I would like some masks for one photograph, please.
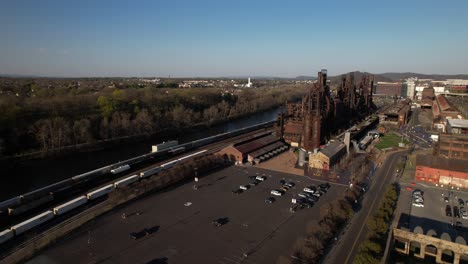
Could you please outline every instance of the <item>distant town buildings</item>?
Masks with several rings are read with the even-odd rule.
[[[235,87],[239,87],[240,89],[240,87],[251,88],[253,87],[253,83],[251,81],[249,76],[247,84],[241,84],[235,83],[234,85]],[[234,80],[231,81],[234,82]]]

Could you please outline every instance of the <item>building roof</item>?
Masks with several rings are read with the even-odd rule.
[[[416,158],[416,166],[423,166],[433,168],[446,170],[451,171],[456,171],[468,173],[468,166],[466,166],[466,160],[462,160],[450,158],[446,158],[427,154],[425,155],[417,155]]]
[[[440,134],[439,138],[439,142],[468,142],[468,135],[464,134]]]
[[[438,95],[436,98],[436,100],[438,104],[440,107],[441,111],[458,111],[458,109],[454,106],[442,95]]]
[[[468,120],[464,119],[447,119],[447,121],[451,127],[462,128],[468,128]]]
[[[278,140],[277,136],[269,135],[268,136],[262,137],[249,142],[245,143],[234,144],[234,148],[235,148],[240,152],[243,154],[246,154],[266,146]]]
[[[333,141],[323,149],[320,152],[326,156],[330,158],[334,156],[347,146],[346,145],[340,141]]]
[[[284,146],[284,143],[280,141],[274,143],[260,149],[250,153],[248,155],[254,158],[256,158],[264,154],[281,147]]]

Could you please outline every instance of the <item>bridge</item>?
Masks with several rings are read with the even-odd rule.
[[[430,259],[434,260],[438,263],[445,263],[464,264],[468,263],[468,246],[462,244],[444,240],[432,236],[411,232],[396,228],[393,229],[394,249],[399,253],[412,256],[423,259]]]

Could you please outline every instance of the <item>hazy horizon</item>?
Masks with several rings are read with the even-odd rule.
[[[289,3],[281,1],[240,1],[223,3],[219,1],[177,1],[163,2],[146,0],[137,2],[115,1],[81,1],[75,2],[47,1],[33,2],[17,1],[4,3],[0,12],[0,28],[4,41],[0,42],[0,75],[31,75],[43,77],[160,77],[188,78],[199,77],[261,76],[291,78],[299,76],[314,76],[322,68],[326,68],[332,76],[352,71],[377,73],[400,72],[412,72],[424,74],[465,74],[468,67],[468,15],[468,2],[464,1],[393,1],[385,3],[370,1],[349,2],[331,1],[313,3],[308,1],[297,1]]]

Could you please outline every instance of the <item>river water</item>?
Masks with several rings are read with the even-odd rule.
[[[183,143],[207,137],[274,120],[279,112],[279,108],[259,113],[258,113],[209,128],[199,129],[191,129],[174,136],[168,135],[156,135],[147,140],[119,145],[111,148],[89,152],[77,153],[60,157],[47,158],[35,160],[17,162],[13,162],[5,165],[0,168],[1,181],[0,188],[0,201],[13,197],[70,177],[120,161],[147,153],[151,151],[151,146],[165,141],[178,139],[179,143]]]

